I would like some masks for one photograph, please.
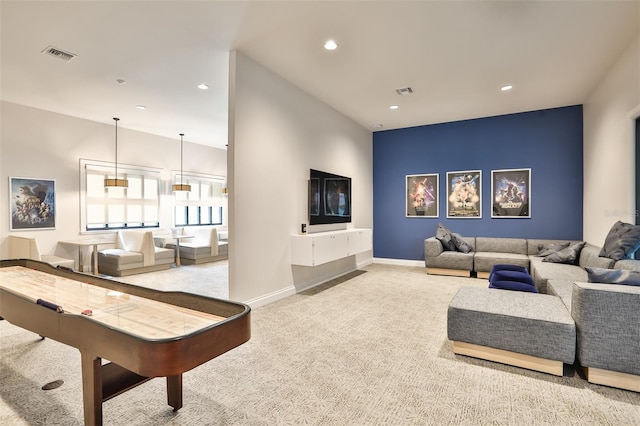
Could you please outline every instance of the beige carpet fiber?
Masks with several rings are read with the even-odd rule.
[[[514,425],[640,425],[640,394],[588,383],[571,369],[563,378],[452,354],[446,331],[447,305],[459,287],[466,285],[486,286],[486,280],[430,276],[421,268],[378,265],[374,264],[348,277],[254,310],[252,314],[252,337],[250,342],[184,374],[184,407],[174,414],[165,402],[164,380],[156,379],[104,403],[104,425]],[[76,350],[47,339],[42,341],[35,335],[0,321],[0,425],[82,425],[82,404],[79,355]],[[54,380],[65,380],[58,389],[43,391],[40,387]]]

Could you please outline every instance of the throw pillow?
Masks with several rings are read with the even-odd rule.
[[[599,256],[610,258],[614,260],[630,259],[640,247],[640,226],[625,223],[618,221],[613,225],[608,234],[601,250]]]
[[[579,258],[580,253],[586,242],[581,242],[572,244],[565,248],[557,252],[551,254],[547,256],[543,259],[543,262],[562,263],[575,265]]]
[[[569,246],[571,244],[568,242],[564,243],[558,243],[538,244],[538,256],[544,257],[561,250]]]
[[[464,253],[469,253],[473,251],[473,248],[460,234],[456,233],[452,233],[451,236],[452,236],[452,240],[456,249],[461,252]]]
[[[489,288],[502,289],[507,290],[527,292],[538,293],[536,287],[525,283],[513,281],[493,281],[489,286]]]
[[[442,243],[444,250],[449,251],[456,251],[456,247],[452,239],[452,234],[450,230],[440,223],[437,230],[436,234],[436,238]]]
[[[592,283],[615,284],[619,284],[636,286],[640,286],[640,272],[636,271],[616,269],[609,269],[593,267],[587,267],[585,268],[588,273],[588,282]]]
[[[499,270],[492,273],[490,277],[490,282],[497,281],[512,281],[519,282],[533,286],[534,285],[533,278],[527,273],[518,271],[508,270]]]

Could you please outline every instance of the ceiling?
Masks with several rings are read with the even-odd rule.
[[[640,32],[640,1],[277,1],[13,1],[1,0],[1,100],[105,123],[113,123],[112,116],[120,117],[119,126],[176,139],[182,131],[186,141],[223,148],[227,142],[229,50],[240,51],[368,129],[384,130],[584,103],[593,87]],[[68,62],[40,53],[50,46],[78,55]],[[323,43],[331,37],[340,45],[335,51],[324,50]],[[412,87],[411,95],[397,95],[396,88]],[[208,91],[196,88],[199,83],[209,84]],[[509,92],[499,90],[505,84],[514,85]]]

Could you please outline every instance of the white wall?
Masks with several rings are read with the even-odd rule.
[[[372,133],[240,53],[232,51],[230,61],[230,114],[229,137],[230,214],[229,229],[230,239],[229,274],[231,299],[249,302],[255,306],[292,294],[297,289],[355,269],[355,263],[371,259],[372,252],[315,268],[295,267],[290,264],[290,236],[299,232],[300,224],[307,222],[307,187],[310,167],[352,178],[353,220],[349,227],[371,228],[373,223],[372,200]]]
[[[640,116],[640,36],[622,55],[593,91],[584,105],[584,222],[583,239],[601,247],[611,226],[618,220],[635,224],[635,147],[633,125],[633,118]]]
[[[115,128],[111,117],[105,117],[104,124],[6,102],[1,102],[0,163],[0,219],[0,258],[8,257],[8,245],[6,237],[9,232],[9,176],[54,179],[56,183],[56,230],[16,231],[25,236],[36,236],[42,253],[78,257],[75,249],[57,244],[59,240],[80,238],[79,158],[114,162],[115,154]],[[163,186],[161,200],[161,227],[168,228],[172,226],[173,217],[172,196],[170,190],[172,171],[180,171],[180,129],[176,129],[176,140],[130,130],[123,127],[126,123],[121,119],[118,129],[118,163],[152,167],[162,169]],[[189,134],[185,136],[183,171],[226,176],[226,151],[187,142]]]

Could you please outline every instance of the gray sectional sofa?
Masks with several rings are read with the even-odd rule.
[[[468,338],[470,323],[486,323],[487,311],[502,328],[522,327],[521,318],[538,317],[547,304],[549,312],[544,312],[539,323],[551,330],[561,327],[565,330],[566,342],[558,346],[564,348],[563,355],[553,353],[553,345],[544,348],[545,357],[569,364],[566,354],[567,345],[575,345],[575,360],[584,369],[587,380],[594,383],[640,392],[640,286],[603,283],[590,283],[587,268],[597,268],[640,271],[640,260],[616,260],[599,256],[601,248],[591,244],[584,244],[574,264],[546,262],[538,254],[539,246],[557,243],[575,243],[575,241],[534,239],[463,237],[474,250],[468,253],[445,251],[439,239],[433,237],[425,239],[425,265],[429,274],[486,277],[494,264],[517,264],[529,269],[539,294],[480,288],[478,294],[461,294],[471,291],[465,286],[450,306],[448,326],[450,339],[454,342],[454,352],[509,363],[502,352],[496,360],[492,351],[500,350],[513,351],[514,339],[504,339],[504,335],[494,327],[484,331],[475,326],[475,338]],[[566,318],[557,313],[557,301],[550,302],[549,295],[561,301],[575,325],[575,341],[567,330]],[[489,348],[490,356],[478,355],[476,347],[471,352],[455,349],[460,340]],[[531,334],[521,330],[516,335],[521,336],[515,347],[527,347],[529,336],[540,336],[540,331]],[[490,305],[500,305],[495,312],[488,309]],[[512,364],[536,369],[528,364],[518,364],[519,360]],[[520,299],[536,302],[528,304]],[[465,319],[461,325],[459,317]],[[513,310],[520,303],[521,308]]]

